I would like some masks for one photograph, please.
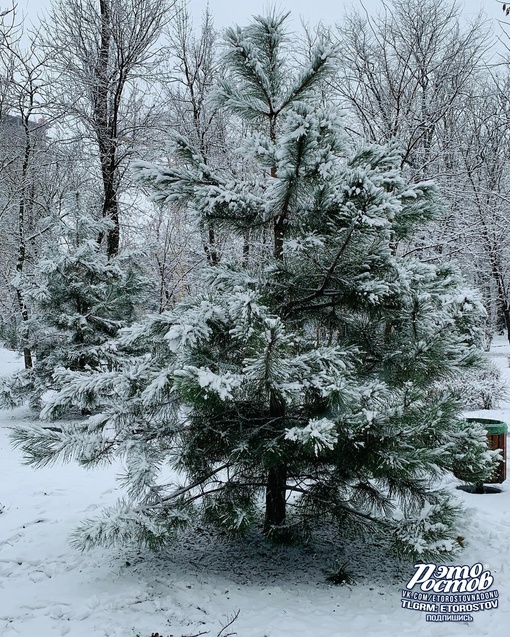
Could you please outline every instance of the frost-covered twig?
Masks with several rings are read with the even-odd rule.
[[[228,623],[224,625],[220,631],[217,635],[217,637],[230,637],[234,635],[238,635],[235,632],[231,633],[224,633],[224,631],[234,623],[238,618],[240,614],[240,609],[239,609],[232,615],[233,616],[228,618]]]

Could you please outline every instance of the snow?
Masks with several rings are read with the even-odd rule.
[[[356,541],[338,547],[324,533],[313,547],[272,547],[253,535],[244,542],[231,542],[204,529],[184,536],[176,545],[159,556],[135,549],[81,553],[69,547],[68,538],[79,522],[105,506],[112,505],[120,495],[115,476],[123,470],[119,465],[88,471],[72,464],[35,470],[22,464],[19,452],[13,450],[8,440],[9,426],[32,419],[27,407],[13,411],[0,413],[0,504],[5,507],[0,516],[0,636],[7,637],[101,636],[148,637],[157,632],[163,637],[205,634],[215,637],[238,610],[240,615],[224,633],[247,637],[341,637],[415,635],[422,637],[455,637],[460,635],[506,637],[510,623],[510,491],[507,480],[500,495],[480,495],[457,492],[468,508],[458,533],[465,538],[465,551],[451,563],[472,565],[479,562],[491,570],[499,596],[499,608],[476,613],[471,624],[437,624],[425,622],[425,613],[401,608],[400,593],[414,573],[414,565],[390,560],[383,544],[369,548]],[[490,357],[500,368],[510,387],[509,348],[501,338],[494,345]],[[357,584],[337,586],[329,584],[324,573],[334,567],[345,563]],[[18,356],[0,349],[0,374],[10,373],[22,365]],[[498,409],[475,414],[510,421],[510,401]]]
[[[326,418],[314,419],[310,421],[306,427],[302,428],[295,427],[286,431],[286,439],[300,442],[303,444],[311,443],[317,455],[323,448],[332,449],[337,442],[338,436],[335,423]]]
[[[214,373],[208,368],[197,370],[198,381],[200,388],[205,388],[215,393],[224,401],[232,398],[232,390],[240,386],[242,379],[231,374],[218,375]]]

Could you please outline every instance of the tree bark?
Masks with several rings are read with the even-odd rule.
[[[17,273],[21,277],[24,271],[26,256],[25,229],[25,222],[27,201],[28,179],[28,175],[31,155],[33,149],[30,128],[30,123],[29,114],[22,116],[22,121],[24,133],[24,153],[21,178],[21,191],[19,199],[18,216],[18,237],[19,241],[16,268]],[[29,318],[29,314],[22,288],[23,283],[20,279],[16,291],[16,295],[21,315],[22,322],[21,337],[23,344],[23,352],[25,369],[29,369],[33,367],[33,362],[31,350],[28,346],[29,332],[28,324]]]
[[[284,525],[286,518],[286,494],[287,468],[284,463],[280,463],[268,470],[266,490],[266,502],[264,531],[266,535],[274,534],[276,528]],[[273,225],[273,255],[278,260],[283,260],[283,252],[286,221],[285,214],[276,216]],[[270,400],[270,414],[272,419],[284,418],[285,412],[285,405],[273,393]],[[276,114],[270,113],[269,133],[271,142],[276,143]],[[272,178],[276,178],[277,174],[276,166],[272,166],[270,172]]]
[[[266,535],[271,534],[275,527],[280,527],[285,524],[286,516],[286,495],[287,467],[283,463],[269,469],[267,478],[266,495],[265,523],[264,530]]]
[[[117,126],[121,95],[124,87],[124,81],[122,72],[112,99],[111,92],[109,72],[110,58],[112,11],[110,0],[100,0],[100,11],[101,21],[100,44],[95,71],[96,86],[94,87],[93,100],[94,116],[100,159],[102,180],[104,192],[102,213],[104,218],[112,220],[113,226],[106,234],[106,245],[108,259],[118,255],[120,242],[120,219],[116,184],[117,172],[116,142],[118,134]]]

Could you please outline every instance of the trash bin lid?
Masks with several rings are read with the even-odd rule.
[[[477,422],[483,425],[489,434],[493,434],[495,435],[500,434],[504,434],[508,433],[508,426],[505,422],[493,419],[481,418],[474,417],[476,418],[466,418],[466,422]]]

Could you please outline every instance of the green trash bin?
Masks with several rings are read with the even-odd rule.
[[[486,429],[489,448],[493,450],[498,449],[502,449],[502,459],[497,468],[490,479],[485,482],[490,483],[503,483],[506,479],[507,436],[508,430],[508,426],[505,422],[493,419],[479,418],[466,418],[466,422],[478,422]]]

